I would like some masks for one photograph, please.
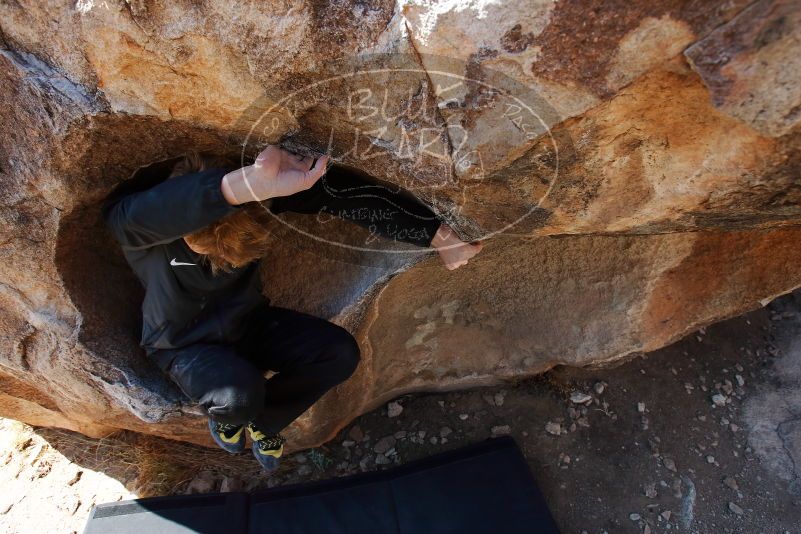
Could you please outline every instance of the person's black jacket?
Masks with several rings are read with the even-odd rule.
[[[227,342],[240,338],[245,315],[264,301],[257,261],[227,273],[211,274],[210,268],[201,264],[201,256],[190,249],[182,237],[241,209],[244,205],[230,205],[222,194],[221,179],[230,169],[216,168],[163,180],[142,191],[123,186],[107,197],[102,207],[102,216],[116,240],[121,244],[125,258],[146,290],[142,306],[143,322],[140,346],[150,355],[158,350],[183,347],[196,342]],[[270,210],[274,213],[289,211],[308,213],[327,212],[369,227],[379,234],[423,247],[429,245],[439,225],[436,215],[421,203],[382,187],[371,188],[370,194],[362,194],[367,183],[345,172],[334,173],[330,171],[311,188],[290,196],[273,198]],[[364,207],[381,209],[390,216],[368,221],[355,215]]]

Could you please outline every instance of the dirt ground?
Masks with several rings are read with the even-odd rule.
[[[0,503],[0,526],[4,532],[80,532],[92,504],[140,495],[251,489],[381,469],[497,435],[511,433],[521,448],[560,528],[567,533],[689,532],[698,533],[801,533],[801,382],[801,291],[781,298],[762,309],[694,333],[671,346],[613,368],[596,370],[559,368],[544,375],[512,385],[446,393],[406,395],[356,420],[325,446],[288,456],[272,478],[259,474],[248,452],[233,458],[223,452],[130,434],[98,441],[60,430],[36,429],[4,420],[0,477],[6,500]]]

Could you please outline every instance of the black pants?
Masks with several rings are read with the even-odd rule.
[[[347,330],[326,320],[302,313],[264,303],[248,316],[244,337],[231,344],[201,343],[182,348],[158,351],[153,355],[157,362],[171,360],[169,367],[163,369],[188,397],[199,404],[211,419],[222,423],[243,424],[252,421],[265,434],[279,433],[320,398],[326,391],[350,377],[359,363],[360,353],[357,342]],[[267,369],[278,373],[269,379],[264,376]]]

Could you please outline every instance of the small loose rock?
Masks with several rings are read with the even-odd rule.
[[[359,461],[359,466],[362,471],[366,470],[369,466],[370,462],[374,461],[373,460],[373,456],[372,454],[368,454],[363,458]]]
[[[403,409],[402,405],[396,401],[390,401],[387,406],[387,411],[388,417],[393,418],[398,416],[402,413]]]
[[[214,475],[209,471],[201,471],[196,477],[191,480],[187,487],[185,492],[186,494],[207,493],[213,491],[215,484]]]
[[[724,476],[723,482],[726,486],[735,491],[739,491],[739,487],[737,482],[734,478],[730,476],[726,476],[725,478]]]
[[[580,391],[573,391],[570,396],[571,403],[580,404],[584,404],[588,403],[592,401],[592,396],[589,395]]]
[[[364,438],[364,434],[359,425],[355,425],[349,430],[348,435],[353,441],[358,442],[362,441]]]
[[[677,471],[675,463],[671,458],[663,458],[663,465],[669,470],[673,472]]]
[[[220,487],[220,493],[237,492],[244,490],[244,484],[242,480],[238,478],[234,477],[227,476],[222,479]]]
[[[506,392],[502,391],[497,393],[494,396],[494,402],[496,406],[503,406]]]
[[[729,510],[735,514],[741,517],[744,513],[743,509],[739,506],[733,502],[729,502],[728,505]]]
[[[378,441],[373,448],[373,451],[378,454],[383,454],[389,450],[394,446],[396,442],[396,438],[393,436],[385,436]]]
[[[546,432],[553,435],[557,435],[557,436],[561,434],[561,425],[560,423],[552,422],[548,422],[545,427]]]

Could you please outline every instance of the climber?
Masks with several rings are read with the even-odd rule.
[[[304,157],[270,144],[250,165],[239,168],[193,152],[175,165],[167,178],[140,192],[120,188],[106,198],[101,213],[131,267],[145,288],[141,345],[158,366],[208,417],[208,427],[215,442],[227,452],[238,453],[245,448],[245,428],[251,437],[253,454],[267,472],[277,469],[286,439],[279,433],[329,390],[352,375],[360,360],[360,348],[349,331],[322,318],[272,305],[262,292],[257,259],[265,254],[269,235],[264,229],[264,216],[288,211],[311,214],[328,213],[351,221],[381,235],[418,246],[435,248],[446,267],[452,270],[464,264],[481,250],[481,242],[465,243],[427,207],[412,198],[376,186],[368,196],[358,190],[368,183],[335,167],[327,173],[331,157]],[[366,207],[383,215],[379,217],[356,216]],[[277,373],[265,380],[268,369]]]

